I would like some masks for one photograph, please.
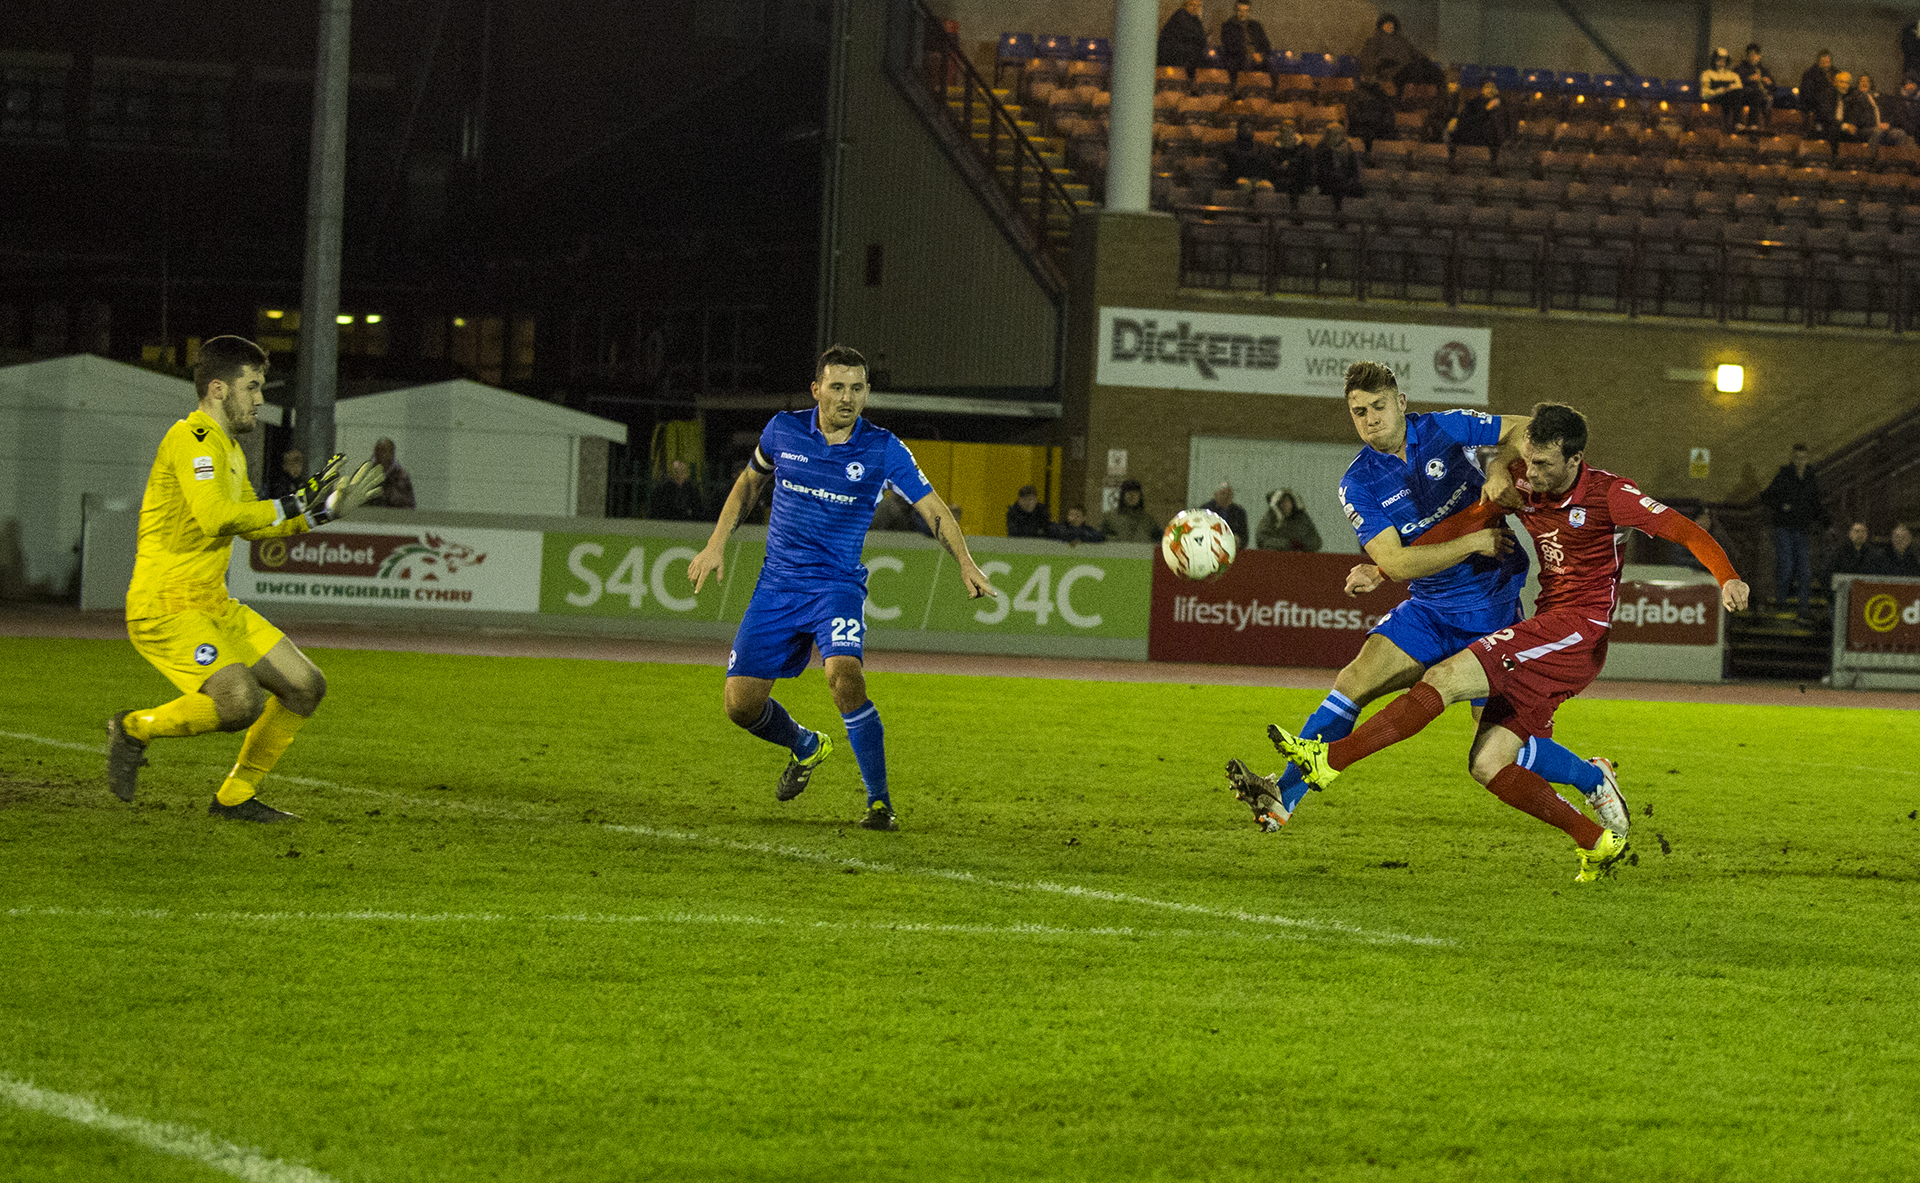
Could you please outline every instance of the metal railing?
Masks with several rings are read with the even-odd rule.
[[[909,9],[913,26],[906,45],[919,47],[919,77],[962,139],[971,145],[999,189],[1030,232],[1036,249],[1064,274],[1072,219],[1078,210],[1074,200],[1033,142],[965,53],[957,36],[920,0],[912,0]]]
[[[1831,242],[1646,236],[1637,230],[1623,234],[1481,231],[1469,226],[1383,226],[1369,217],[1349,221],[1330,209],[1324,219],[1298,225],[1288,213],[1262,214],[1228,206],[1177,206],[1181,226],[1180,285],[1364,300],[1381,297],[1439,304],[1596,311],[1702,320],[1875,328],[1901,333],[1914,329],[1920,313],[1920,258],[1896,252],[1865,258]]]

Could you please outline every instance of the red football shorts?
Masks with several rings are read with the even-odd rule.
[[[1578,694],[1594,680],[1603,667],[1610,629],[1574,611],[1558,611],[1532,617],[1475,641],[1470,649],[1485,671],[1491,694],[1482,715],[1482,723],[1503,726],[1522,738],[1552,736],[1553,715],[1559,705]]]

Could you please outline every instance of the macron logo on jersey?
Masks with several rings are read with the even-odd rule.
[[[782,477],[781,487],[791,492],[808,495],[818,499],[838,504],[852,505],[857,503],[859,499],[855,496],[834,492],[829,490],[801,485]]]
[[[807,456],[789,451],[782,451],[778,454],[780,459],[794,461],[798,463],[808,463],[809,459]]]

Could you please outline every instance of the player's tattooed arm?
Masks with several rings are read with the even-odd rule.
[[[756,450],[755,463],[750,463],[735,481],[706,545],[688,564],[688,577],[697,594],[709,574],[718,582],[724,579],[724,547],[730,535],[757,502],[768,476],[756,467],[761,454]]]
[[[956,561],[959,567],[962,580],[970,598],[1000,595],[974,561],[967,547],[964,536],[951,511],[936,492],[930,492],[913,505],[933,535]]]

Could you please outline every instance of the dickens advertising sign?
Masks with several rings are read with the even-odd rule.
[[[1344,593],[1344,581],[1357,556],[1263,551],[1244,551],[1218,580],[1200,582],[1179,579],[1161,563],[1154,564],[1148,650],[1150,660],[1248,665],[1338,668],[1357,655],[1368,630],[1407,596],[1405,583],[1391,583],[1369,595],[1349,599]]]
[[[1847,648],[1853,652],[1920,653],[1920,581],[1888,582],[1856,578],[1851,583],[1846,638]]]
[[[1100,312],[1095,381],[1103,385],[1161,389],[1214,390],[1255,394],[1344,397],[1344,375],[1349,364],[1363,359],[1392,366],[1400,388],[1411,400],[1462,405],[1487,405],[1491,337],[1490,330],[1441,326],[1321,320],[1207,312],[1198,313],[1105,307]]]
[[[524,531],[366,524],[256,541],[234,549],[227,582],[232,593],[246,602],[416,607],[509,612],[535,612],[539,605],[541,535]]]

